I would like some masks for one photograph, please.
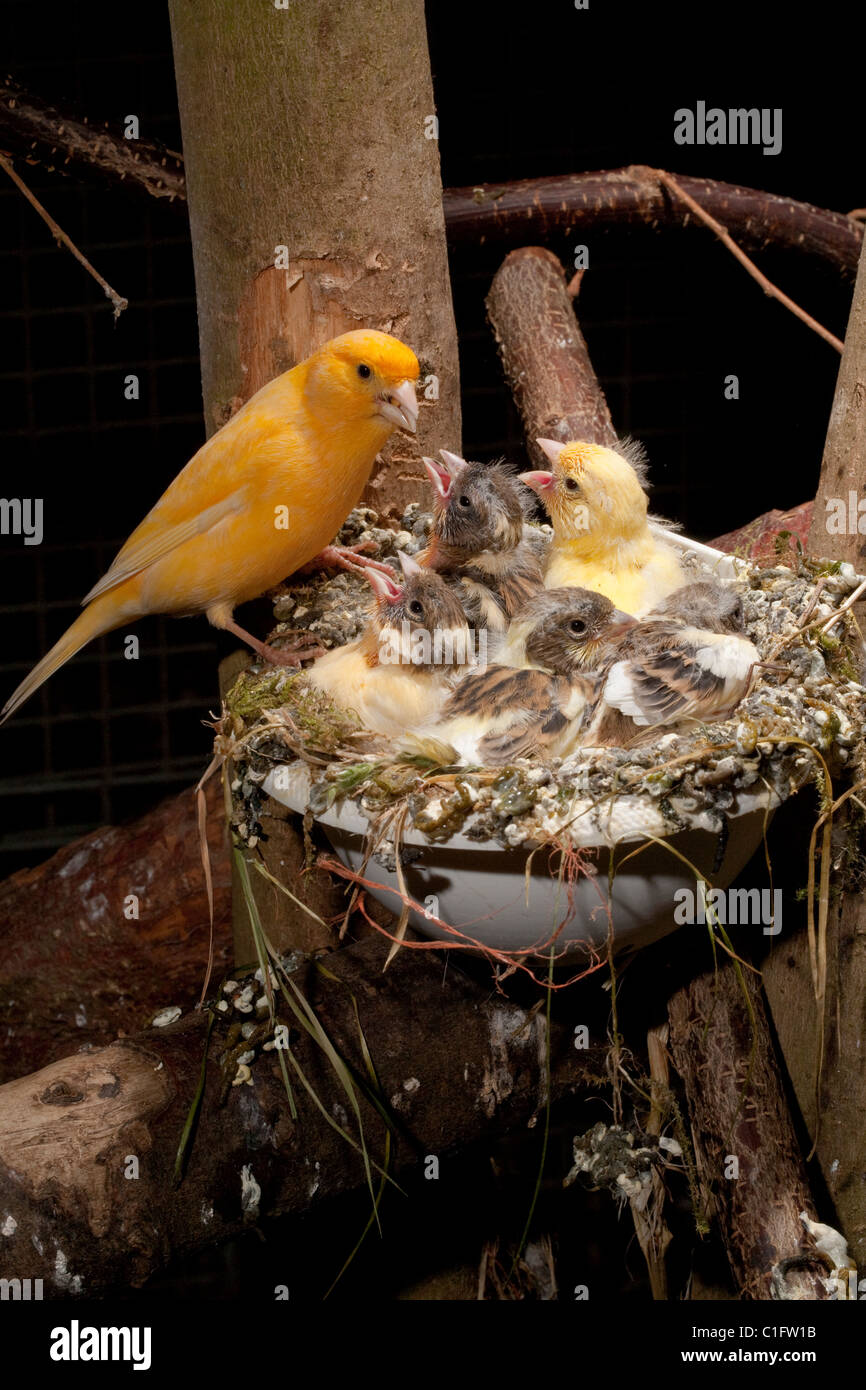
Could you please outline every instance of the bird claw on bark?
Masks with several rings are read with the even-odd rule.
[[[225,629],[231,632],[253,650],[260,659],[274,666],[290,666],[298,668],[303,660],[316,659],[325,654],[325,650],[308,634],[279,648],[259,640],[231,620],[225,622]]]
[[[256,649],[260,657],[271,665],[299,667],[304,660],[317,659],[326,654],[326,649],[314,641],[312,644],[301,639],[283,647],[275,647],[267,643],[260,643]]]
[[[332,567],[356,573],[363,574],[365,569],[373,569],[395,578],[396,573],[392,566],[360,553],[376,544],[372,540],[349,546],[330,545],[324,548],[303,570],[311,571]]]

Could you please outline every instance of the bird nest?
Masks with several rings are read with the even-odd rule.
[[[388,749],[365,734],[351,710],[338,707],[299,672],[256,667],[242,674],[227,695],[218,741],[233,762],[234,825],[242,840],[253,846],[261,834],[260,812],[268,796],[264,785],[278,769],[302,773],[310,812],[316,817],[349,800],[372,828],[393,820],[382,813],[401,804],[406,807],[405,832],[435,844],[457,834],[514,848],[552,842],[576,847],[670,835],[694,827],[724,834],[727,817],[757,806],[776,806],[809,781],[817,784],[823,800],[831,796],[830,779],[847,769],[860,778],[866,692],[858,680],[860,636],[850,610],[834,618],[861,581],[849,564],[814,562],[799,554],[771,567],[739,561],[736,583],[742,597],[746,630],[768,667],[755,672],[751,690],[729,720],[660,730],[657,740],[634,747],[585,748],[548,764],[521,757],[505,768],[449,766],[435,744],[416,753]],[[274,637],[309,631],[324,648],[342,645],[361,633],[370,599],[369,587],[359,575],[299,577],[276,593]],[[339,538],[342,544],[372,541],[378,558],[394,559],[398,550],[414,554],[427,543],[432,518],[413,503],[396,531],[379,528],[376,513],[362,507],[351,514]],[[550,527],[531,525],[530,536],[541,552],[549,542]],[[701,560],[689,555],[684,563],[701,578]]]

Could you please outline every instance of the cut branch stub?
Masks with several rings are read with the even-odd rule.
[[[507,379],[524,424],[528,451],[536,467],[548,467],[546,458],[535,442],[539,436],[561,440],[582,439],[605,445],[616,443],[616,434],[605,399],[592,368],[587,348],[574,313],[573,302],[567,291],[565,274],[559,260],[544,248],[530,247],[510,252],[495,275],[486,301],[489,319],[494,332]]]

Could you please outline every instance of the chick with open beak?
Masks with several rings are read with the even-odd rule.
[[[445,576],[461,602],[472,626],[502,633],[517,610],[533,594],[543,587],[540,561],[527,538],[528,496],[504,462],[489,464],[467,461],[446,450],[440,450],[440,461],[425,457],[423,461],[433,488],[434,520],[430,542],[421,562]]]
[[[460,604],[441,576],[420,566],[410,557],[401,553],[402,581],[377,569],[364,572],[375,596],[363,634],[355,641],[328,653],[309,668],[308,679],[341,706],[355,711],[363,727],[373,733],[398,736],[435,717],[458,673],[472,662],[474,651],[470,631]]]

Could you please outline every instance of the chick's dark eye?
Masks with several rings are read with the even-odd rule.
[[[371,375],[371,369],[366,363],[360,363],[357,368],[358,375],[363,379],[369,379]]]
[[[414,616],[423,616],[423,605],[418,599],[410,601],[408,605],[408,611]]]
[[[580,484],[574,479],[569,477],[565,479],[565,485],[566,489],[572,492],[579,491],[580,489]]]
[[[577,635],[583,634],[586,631],[587,625],[585,621],[581,619],[573,619],[570,624],[570,628],[571,632]]]
[[[471,499],[467,495],[463,494],[458,497],[458,506],[465,508],[469,508],[471,505]]]

